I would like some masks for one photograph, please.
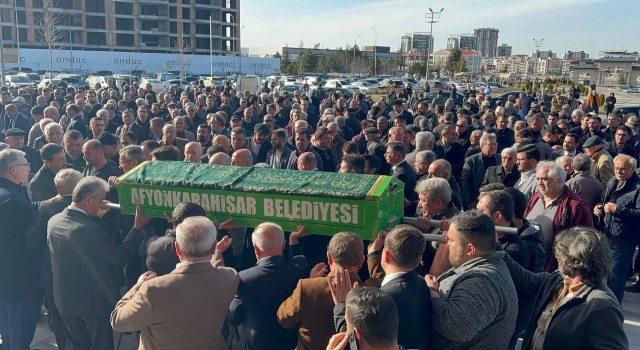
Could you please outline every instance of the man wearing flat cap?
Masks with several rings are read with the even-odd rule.
[[[35,173],[39,170],[42,165],[42,161],[39,154],[31,147],[25,145],[24,141],[27,134],[21,129],[17,128],[11,128],[5,131],[5,135],[4,142],[8,144],[11,149],[19,150],[25,153],[25,157],[30,165],[30,172]]]
[[[267,159],[267,154],[272,147],[269,137],[271,133],[270,129],[267,125],[262,123],[259,123],[254,126],[254,131],[252,137],[247,139],[246,146],[255,156],[256,163],[265,163]]]
[[[584,143],[583,148],[585,152],[593,161],[590,171],[591,175],[597,179],[600,183],[601,193],[604,194],[608,182],[614,174],[613,167],[613,160],[609,153],[604,148],[604,141],[598,136],[592,136]]]

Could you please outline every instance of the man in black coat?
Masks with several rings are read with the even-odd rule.
[[[463,145],[457,142],[458,136],[456,132],[456,128],[454,124],[445,124],[441,129],[441,138],[436,143],[433,149],[439,159],[445,159],[452,165],[452,175],[458,182],[460,180],[464,163],[465,150]]]
[[[94,220],[100,208],[100,201],[104,200],[109,187],[106,181],[93,176],[89,176],[81,180],[74,189],[71,205],[63,211],[50,219],[47,228],[47,240],[50,253],[53,278],[53,290],[55,303],[62,316],[68,343],[74,349],[86,349],[90,348],[113,349],[113,332],[109,322],[110,314],[119,298],[119,287],[112,277],[112,270],[123,264],[138,250],[143,237],[141,230],[150,219],[137,212],[133,228],[120,244],[115,243],[107,234],[104,228]]]
[[[296,347],[297,337],[297,331],[284,329],[278,322],[276,316],[279,306],[291,295],[300,279],[309,277],[310,267],[306,257],[299,255],[295,256],[288,260],[284,258],[283,253],[285,242],[284,232],[279,225],[267,222],[257,226],[252,236],[254,252],[258,261],[255,267],[239,272],[240,282],[235,299],[231,302],[230,309],[235,323],[239,329],[239,344],[238,349],[290,349]],[[319,269],[323,268],[325,264],[321,264]]]
[[[30,189],[33,201],[39,201],[49,199],[54,197],[58,194],[54,181],[55,175],[61,170],[66,167],[66,155],[63,148],[55,144],[49,144],[45,145],[40,151],[41,156],[44,164],[36,174],[35,174],[30,183]]]
[[[416,174],[412,167],[405,161],[406,149],[403,143],[399,142],[389,142],[386,149],[385,158],[392,167],[391,176],[403,182],[405,186],[404,188],[405,208],[405,216],[413,216],[415,213],[417,196],[415,191],[416,179]]]
[[[486,169],[484,178],[482,185],[493,183],[501,183],[505,185],[505,187],[514,187],[520,178],[520,173],[516,165],[517,157],[517,153],[515,148],[504,148],[501,153],[501,164],[499,165],[491,166]]]
[[[41,291],[38,284],[40,263],[40,250],[30,248],[26,245],[25,236],[34,221],[39,203],[31,203],[22,184],[26,182],[29,174],[29,164],[25,158],[24,153],[13,149],[6,149],[0,152],[0,224],[2,228],[0,234],[0,334],[2,334],[3,348],[12,349],[28,349],[33,337],[38,319],[38,314],[42,301]]]
[[[262,123],[255,124],[253,135],[247,141],[246,146],[252,153],[256,155],[255,163],[267,163],[267,156],[268,152],[272,149],[272,145],[270,141],[270,134],[269,127]]]
[[[389,294],[395,302],[398,313],[399,322],[398,327],[398,343],[409,349],[429,349],[431,337],[433,331],[431,310],[432,306],[429,289],[415,269],[421,262],[423,252],[426,246],[426,242],[421,232],[412,226],[400,225],[393,228],[384,238],[381,233],[368,249],[368,262],[370,273],[373,278],[382,278],[381,289]],[[340,327],[340,324],[336,323],[336,328]]]

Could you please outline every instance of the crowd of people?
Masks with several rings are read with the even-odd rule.
[[[155,92],[151,86],[119,85],[109,79],[106,86],[75,88],[61,85],[42,88],[0,89],[0,219],[0,333],[3,349],[29,349],[43,304],[59,349],[114,349],[114,334],[134,332],[142,349],[511,349],[521,337],[523,349],[628,349],[621,306],[625,290],[640,293],[640,283],[625,287],[627,279],[640,271],[640,260],[632,261],[640,239],[633,228],[640,224],[640,179],[636,172],[640,145],[640,117],[621,113],[608,98],[604,123],[592,98],[555,95],[550,102],[528,90],[496,102],[489,92],[466,90],[462,106],[438,93],[431,101],[420,91],[391,92],[376,99],[361,93],[349,98],[340,91],[277,92],[269,82],[259,91],[236,91],[228,81],[221,86],[172,86],[165,92]],[[235,226],[232,219],[214,224],[200,205],[184,202],[162,218],[149,218],[139,209],[131,216],[104,205],[106,201],[118,203],[117,177],[146,161],[181,161],[208,166],[232,166],[393,176],[404,183],[404,216],[416,218],[414,225],[398,225],[369,242],[348,231],[329,236],[307,231],[284,232],[278,224],[266,222],[254,228]],[[423,232],[442,236],[440,243],[426,241]]]

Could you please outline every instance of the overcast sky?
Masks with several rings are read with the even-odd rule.
[[[301,39],[307,48],[319,43],[321,48],[333,48],[352,46],[356,37],[359,46],[374,44],[374,26],[377,30],[377,43],[381,46],[390,46],[392,51],[399,50],[401,35],[410,32],[429,32],[429,26],[424,19],[429,7],[436,11],[444,7],[439,23],[434,24],[435,49],[445,48],[449,34],[473,33],[474,28],[491,27],[499,29],[498,45],[504,43],[513,46],[513,54],[531,54],[534,39],[545,38],[541,50],[553,50],[560,58],[565,50],[576,51],[584,51],[597,58],[600,51],[625,49],[631,51],[640,50],[640,40],[637,33],[636,24],[640,15],[640,0],[458,0],[421,1],[417,0],[315,0],[291,1],[240,0],[240,26],[246,26],[242,30],[242,47],[266,47],[279,51],[286,45],[298,47]]]

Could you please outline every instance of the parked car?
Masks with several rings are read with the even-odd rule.
[[[329,88],[344,88],[352,90],[357,93],[359,92],[359,87],[351,84],[348,80],[344,79],[328,79],[324,85],[325,86]]]
[[[342,92],[342,95],[346,98],[348,99],[353,98],[354,94],[355,95],[354,91],[346,88],[337,88],[323,87],[322,89],[324,90],[326,94],[330,94],[337,91]]]
[[[179,85],[182,87],[186,86],[190,86],[190,84],[189,82],[185,80],[175,79],[171,79],[162,82],[164,89],[168,90],[171,86],[175,85]]]
[[[144,78],[139,82],[139,86],[143,87],[147,85],[147,84],[151,84],[153,91],[160,92],[164,91],[166,90],[165,86],[162,81],[158,79],[148,78]]]
[[[277,86],[275,89],[276,91],[285,92],[292,95],[296,91],[301,92],[304,86],[296,82],[286,82],[281,86]]]
[[[624,115],[630,113],[632,113],[636,115],[636,116],[640,116],[640,104],[636,104],[632,105],[628,105],[620,106],[616,106],[616,109],[619,109],[622,113]]]
[[[375,94],[379,93],[379,89],[377,85],[365,80],[360,80],[362,81],[357,81],[352,83],[351,85],[357,86],[360,92],[367,94]]]
[[[14,75],[9,75],[5,76],[5,81],[8,86],[14,88],[19,88],[29,86],[31,86],[33,83],[26,74],[16,74]]]
[[[625,91],[623,92],[630,93],[640,93],[640,88],[630,88],[622,91]]]

